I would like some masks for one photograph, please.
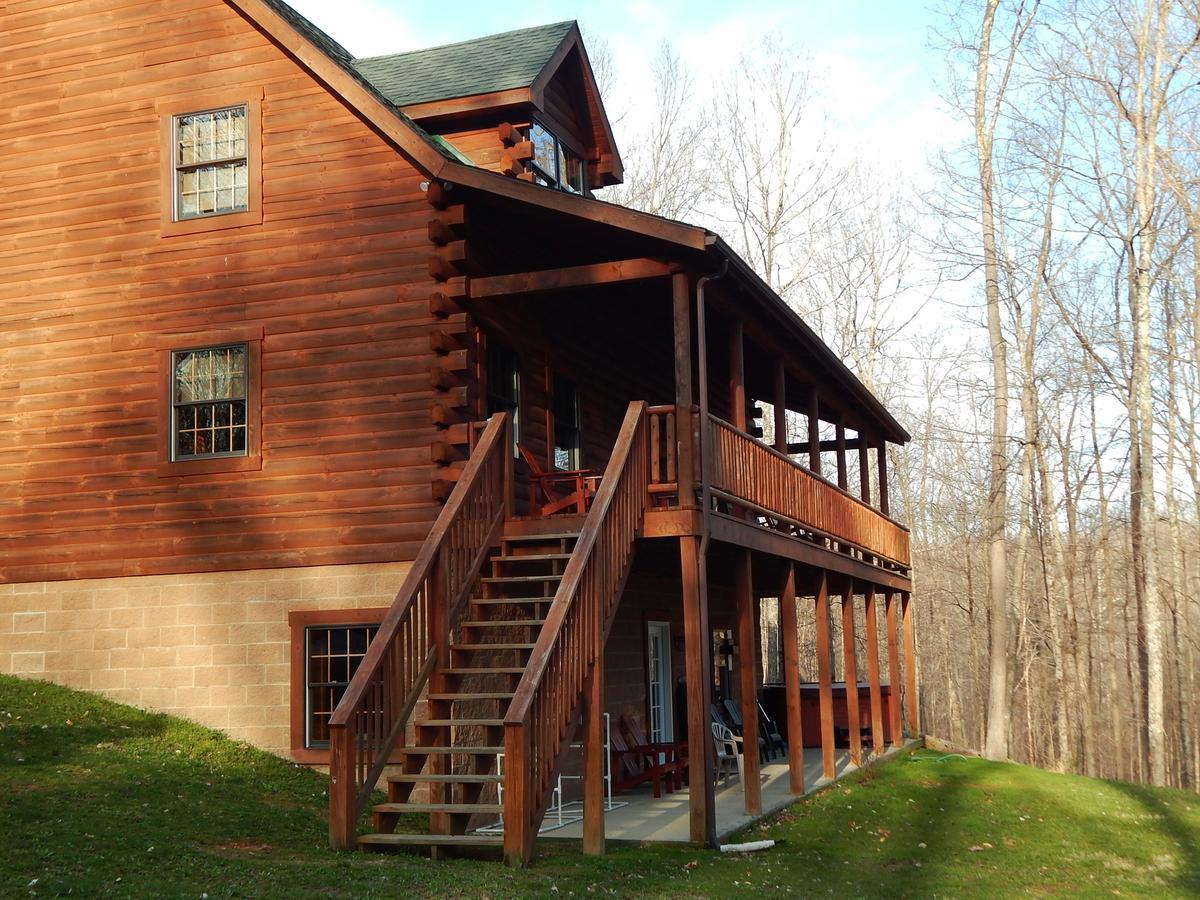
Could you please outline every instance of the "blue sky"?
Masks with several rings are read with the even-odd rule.
[[[464,1],[453,4],[394,0],[290,0],[294,6],[360,57],[416,49],[530,25],[577,18],[588,36],[603,39],[612,51],[618,79],[610,107],[629,107],[633,121],[638,117],[639,85],[648,84],[648,64],[662,41],[671,41],[693,73],[702,103],[705,87],[722,78],[742,50],[755,48],[767,34],[810,58],[834,136],[864,154],[916,178],[930,149],[957,136],[958,128],[944,113],[935,87],[941,64],[936,53],[928,49],[930,28],[939,18],[926,3],[888,2],[884,0],[769,2],[738,6],[707,0],[617,0],[601,7],[591,4],[579,8]]]

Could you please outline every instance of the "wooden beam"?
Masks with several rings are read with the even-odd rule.
[[[871,489],[869,465],[869,448],[865,435],[857,441],[860,481],[860,497],[864,503],[871,505]]]
[[[789,452],[788,447],[786,421],[786,369],[784,361],[781,357],[776,362],[774,377],[773,411],[774,415],[774,446],[780,452],[785,454]]]
[[[840,413],[836,422],[836,436],[835,443],[837,470],[837,484],[843,490],[848,490],[848,479],[846,453],[847,449],[844,421]]]
[[[843,679],[846,691],[847,721],[849,740],[849,757],[852,764],[860,767],[862,763],[861,717],[859,699],[856,653],[856,631],[854,611],[854,583],[852,579],[843,578],[841,590],[841,617],[843,644]]]
[[[705,846],[716,846],[716,826],[713,775],[713,744],[710,723],[712,643],[707,604],[707,577],[705,559],[699,554],[700,542],[697,537],[685,537],[680,540],[682,599],[684,618],[687,702],[689,775],[689,836],[693,843]]]
[[[914,625],[911,604],[911,594],[902,591],[902,621],[905,656],[905,702],[907,723],[909,732],[914,737],[920,734],[917,698],[916,658]]]
[[[808,436],[809,466],[810,470],[819,475],[821,474],[821,446],[819,426],[819,396],[816,386],[810,388],[808,410]]]
[[[877,462],[879,499],[878,508],[884,515],[890,515],[889,504],[888,473],[887,468],[887,442],[882,440],[877,450]]]
[[[822,760],[822,774],[825,779],[832,780],[836,774],[830,643],[830,636],[827,574],[822,569],[814,603],[816,624],[815,639],[818,674]]]
[[[472,301],[641,280],[672,275],[671,267],[666,263],[644,257],[617,261],[470,279],[468,295]]]
[[[677,474],[679,505],[685,509],[695,506],[695,459],[696,451],[693,438],[693,381],[692,368],[691,313],[692,308],[690,279],[686,273],[674,273],[671,280],[673,313],[677,460]]]
[[[738,671],[741,703],[743,750],[743,788],[745,813],[749,816],[761,816],[761,797],[758,712],[757,708],[759,675],[760,666],[753,586],[751,550],[746,549],[737,554],[735,565],[735,585],[739,655]]]
[[[898,592],[890,591],[885,594],[885,627],[888,652],[890,700],[889,707],[889,729],[893,746],[901,746],[903,742],[901,708],[901,686],[899,651],[897,632],[897,605],[899,596]]]
[[[747,431],[747,411],[745,385],[743,324],[740,318],[734,318],[729,329],[729,389],[730,423],[741,432]]]
[[[884,730],[879,655],[876,589],[874,584],[866,583],[863,586],[864,599],[864,614],[868,678],[870,693],[871,727],[873,753],[878,756],[884,751]]]
[[[806,453],[810,448],[810,443],[806,440],[802,442],[792,442],[787,445],[787,454],[792,455]],[[819,450],[822,452],[835,452],[838,448],[838,442],[835,440],[824,440],[819,442]],[[854,449],[859,449],[861,445],[860,440],[856,438],[850,438],[845,441],[845,447],[847,450]]]
[[[783,659],[787,717],[787,735],[789,770],[789,791],[796,796],[804,795],[804,745],[802,727],[799,664],[799,641],[797,615],[795,565],[789,561],[785,567],[784,576],[780,591],[780,613],[782,620]]]
[[[604,781],[604,648],[601,644],[592,672],[590,686],[586,692],[582,718],[583,740],[583,803],[582,848],[585,855],[603,855],[605,850],[604,801],[605,790]]]

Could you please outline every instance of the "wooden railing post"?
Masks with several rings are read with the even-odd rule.
[[[529,761],[528,756],[528,730],[520,725],[505,724],[505,751],[503,765],[505,793],[503,806],[504,824],[503,851],[506,862],[511,866],[518,867],[525,865],[529,857],[526,848],[531,845],[529,807],[531,802]]]
[[[330,728],[329,835],[331,847],[338,850],[348,850],[355,846],[357,833],[356,790],[354,771],[353,737],[350,728],[338,726]]]
[[[603,648],[601,648],[594,666],[584,706],[582,719],[583,741],[583,801],[582,850],[587,855],[603,855],[605,848],[604,807],[604,728],[604,677]]]
[[[713,750],[709,708],[711,701],[711,633],[709,626],[705,561],[699,552],[700,541],[694,536],[680,537],[681,583],[684,620],[688,726],[689,790],[689,838],[694,843],[713,847],[716,841],[715,803],[713,783]]]

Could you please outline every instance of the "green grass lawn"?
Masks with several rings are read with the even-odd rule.
[[[0,678],[0,896],[263,897],[333,896],[722,896],[779,895],[991,897],[1034,894],[1200,897],[1200,796],[1046,773],[1031,768],[917,752],[880,766],[807,799],[747,833],[746,839],[774,838],[776,848],[740,858],[686,847],[612,846],[605,858],[584,858],[574,842],[543,840],[533,866],[517,872],[492,861],[433,862],[416,856],[332,852],[326,847],[325,778],[181,720],[150,714],[43,683]]]

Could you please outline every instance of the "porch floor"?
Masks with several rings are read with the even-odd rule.
[[[685,843],[689,841],[688,788],[654,799],[649,784],[614,796],[614,802],[626,804],[605,813],[605,839],[619,841]],[[715,791],[717,836],[719,840],[756,820],[744,813],[742,785],[734,776],[728,783],[719,782]],[[777,760],[760,765],[760,773],[763,816],[769,815],[789,805],[797,799],[789,790],[789,774],[786,760]],[[806,793],[823,787],[827,782],[821,778],[821,749],[807,748],[804,755]],[[547,827],[538,838],[581,839],[582,823],[576,820],[560,827]],[[857,769],[850,764],[847,749],[838,748],[835,780]],[[554,812],[547,814],[544,826],[553,826]],[[889,748],[880,759],[889,757],[893,751]]]

